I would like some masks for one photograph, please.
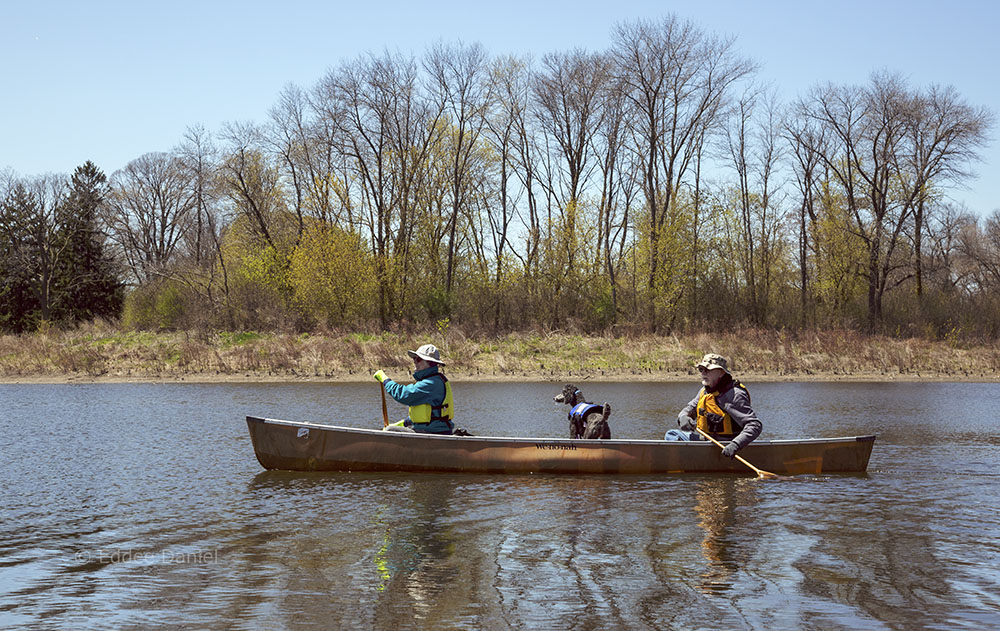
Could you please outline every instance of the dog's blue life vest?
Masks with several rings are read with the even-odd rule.
[[[595,412],[599,413],[603,413],[603,406],[592,403],[583,402],[578,404],[570,411],[569,415],[572,420],[584,420],[588,414]]]

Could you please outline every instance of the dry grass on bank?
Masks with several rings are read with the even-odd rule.
[[[693,378],[692,364],[705,352],[719,352],[731,358],[734,373],[755,380],[933,380],[1000,381],[1000,348],[994,344],[965,346],[954,343],[864,335],[847,331],[786,332],[763,330],[745,330],[716,335],[706,333],[662,336],[587,336],[558,333],[517,333],[501,337],[471,338],[453,330],[428,335],[339,333],[321,335],[269,333],[128,332],[101,325],[89,325],[73,330],[0,337],[0,381],[124,380],[254,381],[317,380],[363,381],[379,368],[405,380],[412,365],[405,352],[429,341],[441,347],[449,376],[457,380],[684,380]]]

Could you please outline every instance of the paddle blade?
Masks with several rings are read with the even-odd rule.
[[[775,480],[790,480],[794,479],[794,478],[773,473],[757,469],[758,479]]]

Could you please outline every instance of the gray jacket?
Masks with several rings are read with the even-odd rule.
[[[749,395],[742,387],[733,387],[715,398],[721,408],[729,414],[735,424],[741,428],[740,433],[731,440],[741,449],[758,437],[762,430],[762,424],[751,407]],[[678,424],[683,431],[694,432],[698,439],[704,439],[695,431],[698,404],[700,392],[682,409],[678,416]]]

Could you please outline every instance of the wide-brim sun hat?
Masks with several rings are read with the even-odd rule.
[[[411,358],[422,359],[428,362],[434,363],[442,366],[446,365],[440,358],[440,353],[436,346],[432,344],[427,344],[419,347],[416,351],[408,350],[407,352]]]
[[[704,355],[701,361],[695,364],[696,368],[705,368],[706,370],[721,369],[728,374],[728,362],[723,356],[712,353]]]

